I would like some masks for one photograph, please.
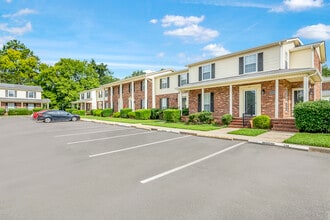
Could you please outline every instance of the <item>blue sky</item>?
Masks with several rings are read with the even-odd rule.
[[[70,58],[84,60],[94,59],[98,63],[105,63],[117,78],[122,78],[137,70],[150,70],[157,71],[163,68],[171,68],[175,70],[184,69],[187,64],[217,56],[293,37],[299,37],[305,44],[324,40],[329,54],[330,36],[330,2],[322,0],[224,0],[99,0],[92,1],[70,0],[0,0],[0,46],[12,39],[17,39],[23,43],[29,48],[45,63],[54,64],[61,58]]]

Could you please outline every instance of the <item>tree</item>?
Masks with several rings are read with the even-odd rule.
[[[330,77],[330,69],[327,65],[323,65],[322,68],[322,76],[326,77]]]
[[[133,71],[133,73],[129,76],[125,77],[125,79],[133,77],[142,75],[147,74],[145,72],[141,70],[136,70],[138,71]]]
[[[91,65],[98,75],[98,78],[101,86],[102,85],[106,84],[119,80],[118,78],[114,78],[113,75],[114,73],[110,71],[107,67],[107,65],[102,63],[100,64],[96,64],[95,60],[93,58],[90,62],[90,66]]]
[[[13,40],[6,43],[0,51],[0,82],[7,83],[16,84],[20,84],[33,85],[36,78],[39,72],[38,70],[40,63],[39,58],[33,54],[33,52],[29,49],[22,43],[16,40]]]

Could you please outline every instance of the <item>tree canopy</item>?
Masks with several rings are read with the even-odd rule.
[[[145,72],[141,70],[136,70],[138,71],[132,71],[134,72],[130,75],[126,77],[125,78],[125,79],[133,77],[142,75],[147,74]]]
[[[330,77],[330,69],[327,65],[323,65],[322,68],[322,75],[326,77]]]

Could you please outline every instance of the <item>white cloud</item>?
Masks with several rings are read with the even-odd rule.
[[[194,24],[198,24],[203,21],[205,17],[203,16],[199,17],[193,16],[186,17],[180,16],[170,15],[166,15],[162,20],[162,26],[165,27],[169,27],[173,25],[174,26],[179,26],[179,27],[192,25]]]
[[[205,28],[197,25],[192,25],[181,28],[164,32],[165,35],[176,36],[185,38],[189,38],[190,37],[197,41],[207,41],[211,40],[215,38],[220,35],[219,34],[218,31],[210,29]]]
[[[323,6],[323,0],[284,0],[282,4],[274,7],[269,11],[273,12],[277,12],[294,11],[302,11],[307,10],[313,8],[318,8]]]
[[[213,56],[219,56],[224,55],[230,53],[230,51],[229,51],[222,46],[223,45],[217,44],[210,44],[206,45],[203,49],[203,51],[207,51],[209,53]]]
[[[3,36],[5,37],[0,37],[0,48],[4,47],[2,46],[5,45],[5,43],[11,40],[16,39],[12,36]]]
[[[32,30],[32,26],[30,22],[29,22],[24,25],[26,26],[20,27],[8,27],[8,24],[4,23],[0,23],[0,31],[6,32],[11,34],[18,35],[23,35],[23,34]]]
[[[318,25],[313,25],[304,27],[300,29],[296,32],[295,36],[298,37],[309,39],[320,40],[330,40],[330,25],[320,24],[316,24]]]
[[[33,14],[37,13],[36,11],[31,9],[25,8],[26,9],[22,9],[17,12],[13,14],[8,14],[2,15],[2,17],[7,18],[11,18],[23,16],[31,14]]]
[[[156,19],[151,19],[149,22],[153,24],[157,24],[158,22],[158,20]]]

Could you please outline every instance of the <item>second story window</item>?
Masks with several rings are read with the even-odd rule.
[[[141,91],[144,91],[145,89],[145,81],[143,81],[145,80],[141,81],[140,85],[141,87]]]
[[[105,92],[105,97],[108,97],[109,96],[108,91],[108,89],[106,89]]]
[[[184,73],[186,74],[182,74],[178,75],[178,86],[182,86],[189,83],[189,73]]]
[[[87,92],[87,99],[90,99],[90,92]]]
[[[85,96],[83,92],[81,95],[81,100],[84,100]]]
[[[100,91],[98,93],[98,98],[102,98],[103,97],[103,93],[104,92]]]
[[[36,98],[36,92],[34,91],[27,91],[26,94],[26,98],[30,99],[31,98]]]
[[[165,77],[167,78],[161,78],[160,81],[160,89],[169,88],[170,86],[169,77]]]
[[[209,64],[202,66],[199,67],[199,81],[207,80],[210,79],[214,79],[215,77],[215,63],[211,63],[213,64]]]
[[[7,90],[6,93],[6,97],[17,97],[17,93],[16,90]]]
[[[263,71],[263,53],[259,53],[257,54],[253,54],[242,57],[239,57],[239,74],[249,73],[253,73],[259,71]]]

